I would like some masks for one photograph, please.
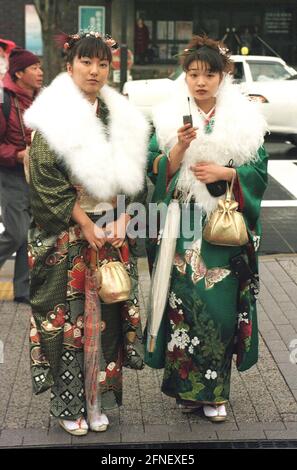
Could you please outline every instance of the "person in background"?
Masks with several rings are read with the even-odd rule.
[[[44,79],[39,57],[24,49],[17,47],[11,51],[9,58],[9,69],[4,79],[4,100],[0,107],[0,189],[2,222],[5,229],[0,236],[0,268],[12,254],[16,252],[13,284],[14,290],[14,300],[18,302],[29,303],[29,272],[27,252],[27,235],[30,223],[29,188],[25,178],[24,169],[24,161],[28,156],[28,152],[31,142],[31,130],[24,125],[23,116],[26,109],[30,107],[35,97],[41,88]]]
[[[145,64],[146,58],[147,58],[149,42],[149,32],[148,28],[145,24],[143,19],[139,18],[137,21],[135,29],[135,63],[142,65]]]

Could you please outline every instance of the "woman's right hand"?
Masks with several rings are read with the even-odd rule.
[[[82,231],[85,239],[86,239],[91,247],[91,248],[96,249],[94,250],[99,249],[103,247],[107,240],[106,235],[103,229],[99,227],[94,223],[90,220],[85,224],[86,225],[81,226]]]
[[[173,176],[180,167],[184,156],[185,152],[190,145],[192,141],[196,138],[196,132],[198,128],[192,127],[190,123],[189,123],[178,129],[177,133],[178,137],[178,141],[170,151],[168,158],[170,163],[170,176]]]
[[[194,127],[191,127],[191,126],[190,122],[179,129],[178,130],[178,146],[183,149],[185,150],[190,146],[191,142],[195,139],[197,135],[196,132],[198,128]]]

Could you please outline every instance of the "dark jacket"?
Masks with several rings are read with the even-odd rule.
[[[2,107],[0,104],[0,169],[4,167],[8,168],[14,171],[23,171],[23,165],[17,162],[17,153],[26,148],[24,141],[19,119],[13,96],[17,96],[20,109],[22,115],[27,108],[29,108],[33,101],[33,97],[30,96],[27,91],[21,88],[15,83],[12,80],[9,74],[6,74],[4,81],[4,90],[8,90],[10,94],[11,108],[9,117],[7,122],[2,111]],[[31,130],[24,127],[25,128],[26,144],[31,145]]]
[[[137,54],[141,54],[145,52],[148,48],[149,44],[149,31],[146,25],[143,25],[143,27],[139,27],[137,24],[135,27],[135,53]]]

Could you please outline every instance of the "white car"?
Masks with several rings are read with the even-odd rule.
[[[230,57],[234,63],[234,82],[240,86],[243,92],[247,93],[251,99],[256,100],[260,103],[261,109],[267,121],[271,133],[279,135],[297,145],[297,71],[290,67],[281,58],[266,56],[245,56],[235,55]],[[126,82],[123,89],[124,94],[151,119],[152,107],[170,96],[174,83],[172,79],[168,78],[162,79],[138,80]],[[184,72],[180,71],[179,75]]]

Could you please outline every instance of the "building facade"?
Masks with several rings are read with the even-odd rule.
[[[129,48],[134,50],[135,25],[137,18],[143,18],[149,32],[149,53],[145,59],[145,63],[166,64],[174,63],[175,57],[186,45],[192,34],[205,33],[216,39],[224,39],[233,53],[239,52],[242,45],[247,46],[252,54],[272,54],[273,49],[290,64],[297,64],[297,15],[296,0],[117,0],[73,0],[64,22],[64,31],[69,32],[77,31],[79,27],[79,8],[98,7],[103,7],[105,27],[106,32],[111,32],[115,38],[121,40],[122,6],[123,2],[127,21],[127,40]],[[13,40],[22,47],[26,45],[26,6],[33,2],[23,0],[0,0],[0,36]]]
[[[189,0],[135,0],[134,4],[136,17],[143,17],[150,30],[151,44],[156,53],[156,59],[163,63],[172,59],[176,53],[183,49],[192,33],[197,34],[205,33],[216,39],[224,39],[233,53],[239,53],[242,45],[248,46],[251,53],[267,55],[273,54],[271,48],[291,64],[297,64],[297,5],[296,0]]]

